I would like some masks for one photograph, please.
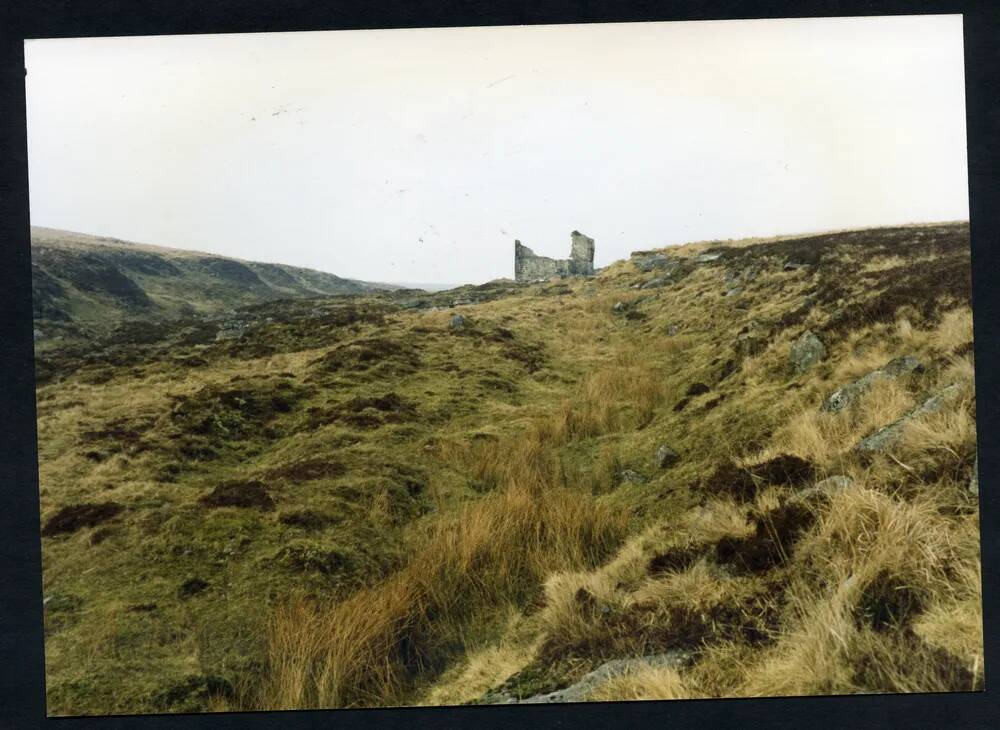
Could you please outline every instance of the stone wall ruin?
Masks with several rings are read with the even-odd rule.
[[[594,272],[593,260],[595,247],[594,240],[575,230],[571,234],[571,251],[569,259],[555,259],[537,255],[529,248],[523,245],[519,240],[515,240],[515,280],[519,282],[545,280],[558,276],[592,276]]]

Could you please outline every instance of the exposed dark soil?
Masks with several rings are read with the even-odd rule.
[[[710,387],[704,383],[696,382],[689,386],[685,394],[686,396],[691,397],[697,396],[711,391]]]
[[[765,513],[752,515],[755,526],[754,534],[744,538],[726,537],[718,541],[715,548],[715,558],[718,563],[727,565],[739,571],[762,573],[782,564],[790,557],[795,544],[815,522],[815,515],[808,507],[798,502],[790,501]]]
[[[209,508],[226,507],[256,508],[264,510],[270,510],[274,508],[275,504],[273,499],[261,482],[257,481],[232,481],[218,485],[208,494],[200,498],[199,502]]]
[[[647,566],[647,572],[651,575],[657,575],[672,572],[681,572],[687,569],[706,552],[706,546],[701,544],[695,544],[682,547],[673,547],[652,557]]]
[[[336,521],[332,516],[311,510],[298,510],[282,513],[279,517],[279,521],[283,524],[302,528],[306,530],[318,530],[322,529]]]
[[[394,372],[401,374],[414,372],[421,362],[416,349],[412,344],[378,337],[359,340],[339,345],[314,362],[320,369],[327,372],[355,371],[365,371],[379,364],[387,365]]]
[[[898,630],[911,624],[913,618],[924,609],[924,599],[917,591],[900,578],[883,569],[865,588],[854,614],[855,622],[859,627],[868,626],[879,632]]]
[[[797,456],[782,454],[764,462],[751,466],[750,469],[754,475],[771,484],[787,484],[793,486],[800,486],[812,480],[816,476],[815,467],[809,462]]]
[[[84,503],[63,507],[44,524],[41,534],[45,536],[50,536],[62,533],[71,533],[85,527],[93,527],[113,518],[123,511],[124,507],[116,502],[105,502],[103,503]]]
[[[199,578],[195,577],[187,580],[178,589],[178,597],[182,598],[187,598],[201,593],[209,587],[209,583]]]

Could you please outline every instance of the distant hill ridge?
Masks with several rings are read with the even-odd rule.
[[[213,314],[224,310],[275,299],[354,294],[393,289],[392,285],[371,283],[343,278],[329,273],[281,264],[255,262],[212,254],[120,240],[43,227],[32,227],[32,271],[34,320],[43,337],[50,330],[70,333],[117,324],[126,319],[169,319]]]

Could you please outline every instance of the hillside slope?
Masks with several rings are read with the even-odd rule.
[[[273,299],[355,294],[394,287],[344,279],[332,274],[284,265],[244,261],[215,255],[135,243],[41,227],[32,227],[32,273],[34,317],[40,340],[47,344],[54,335],[70,336],[99,331],[126,321],[188,318]]]
[[[588,278],[524,285],[502,282],[439,293],[388,292],[306,301],[274,301],[240,309],[233,337],[196,336],[188,326],[167,327],[156,342],[114,342],[81,356],[54,350],[37,393],[49,711],[61,714],[459,703],[966,690],[983,687],[983,668],[968,225],[945,224],[859,231],[768,241],[698,244],[636,254]]]

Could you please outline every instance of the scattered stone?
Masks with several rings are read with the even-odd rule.
[[[703,253],[696,257],[695,261],[700,264],[713,262],[721,258],[722,254],[721,252],[707,252]]]
[[[805,502],[828,499],[836,494],[849,488],[854,484],[854,480],[848,476],[842,475],[835,475],[822,480],[814,485],[797,493],[796,499]]]
[[[978,497],[979,491],[978,456],[977,454],[973,468],[972,475],[969,486],[969,491]]]
[[[646,255],[632,254],[632,260],[634,264],[640,271],[649,272],[655,269],[666,269],[671,268],[675,261],[673,258],[661,253]]]
[[[449,328],[452,330],[460,330],[464,329],[467,323],[467,319],[463,315],[455,313],[451,316],[449,324]]]
[[[743,290],[739,287],[733,287],[725,292],[724,297],[728,298],[734,296],[741,294]]]
[[[618,478],[620,483],[643,484],[647,481],[645,476],[631,469],[626,469],[618,472]]]
[[[660,288],[670,283],[670,277],[656,277],[639,286],[640,289],[645,289]]]
[[[883,452],[897,443],[902,436],[908,423],[914,419],[939,412],[944,406],[953,401],[961,394],[961,386],[957,383],[952,383],[928,398],[919,406],[893,422],[877,430],[860,441],[856,448],[861,453]]]
[[[505,693],[491,693],[484,696],[483,701],[490,704],[536,704],[576,702],[586,701],[596,688],[608,680],[634,673],[652,667],[681,668],[690,662],[692,653],[681,650],[673,650],[662,654],[626,659],[613,660],[605,663],[587,674],[574,684],[562,689],[520,700]]]
[[[898,377],[907,374],[915,372],[919,373],[923,372],[924,368],[920,362],[914,357],[910,356],[903,356],[892,360],[882,368],[884,372],[894,377]]]
[[[661,444],[657,450],[656,455],[656,462],[661,469],[669,468],[679,461],[680,456],[673,448],[666,444]]]
[[[613,307],[613,311],[619,313],[623,312],[627,309],[627,305],[622,301],[617,301]]]
[[[809,268],[809,264],[789,260],[785,262],[783,266],[783,270],[788,271],[792,271]]]
[[[37,341],[44,338],[44,334],[43,331],[37,328],[33,328],[33,341]]]
[[[881,368],[867,374],[832,393],[821,406],[821,411],[833,413],[839,412],[858,401],[872,386],[876,382],[880,380],[889,379],[915,372],[922,372],[924,368],[916,358],[909,356],[905,356],[892,360]]]
[[[826,357],[827,351],[825,346],[811,330],[807,330],[791,347],[789,358],[791,366],[796,374],[801,374]]]
[[[666,335],[672,337],[677,335],[679,331],[679,327],[676,325],[669,325],[666,329]]]

